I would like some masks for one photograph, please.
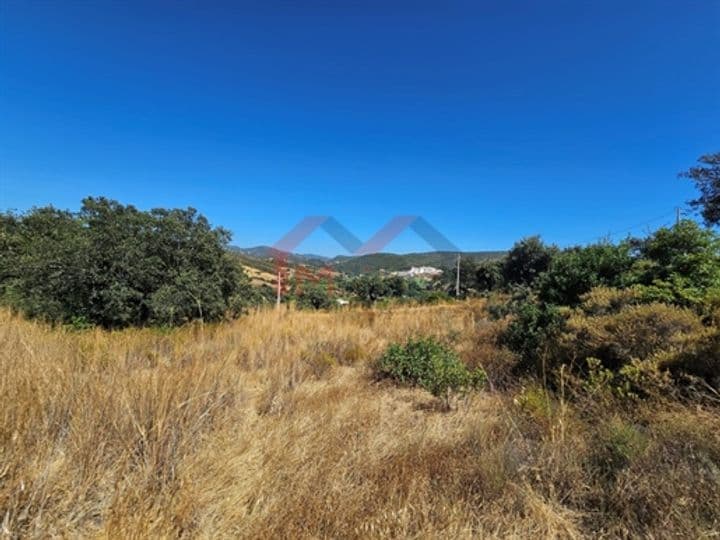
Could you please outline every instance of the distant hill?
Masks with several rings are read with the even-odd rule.
[[[266,259],[264,260],[274,259],[277,255],[277,250],[270,246],[261,245],[247,248],[242,248],[234,246],[229,247],[231,251],[257,259]],[[312,266],[321,266],[327,263],[330,259],[321,255],[309,254],[288,253],[286,259],[292,265],[301,264]]]
[[[457,252],[424,252],[404,254],[378,253],[353,257],[336,257],[330,261],[330,265],[337,271],[353,275],[376,272],[383,270],[390,272],[408,270],[412,267],[429,266],[440,268],[453,266],[457,258]],[[505,255],[505,251],[462,252],[461,257],[467,257],[477,261],[496,259]]]
[[[382,270],[390,272],[408,270],[412,267],[429,266],[438,268],[449,267],[455,264],[457,252],[422,252],[405,254],[379,253],[357,256],[338,256],[330,258],[312,254],[288,254],[287,261],[291,266],[301,265],[315,267],[329,266],[335,271],[352,275],[367,273],[374,273]],[[249,248],[232,247],[231,251],[237,255],[245,266],[256,268],[265,272],[273,273],[275,252],[270,246],[258,246]],[[504,251],[463,252],[460,256],[472,258],[477,261],[496,259],[505,255]]]
[[[275,273],[275,266],[272,259],[260,258],[245,254],[235,250],[231,250],[231,252],[238,261],[244,266],[256,269],[256,270],[273,274]]]

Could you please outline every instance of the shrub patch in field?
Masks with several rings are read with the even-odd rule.
[[[470,369],[463,363],[452,349],[432,338],[422,338],[415,340],[409,340],[404,344],[391,344],[375,364],[375,371],[378,377],[391,379],[401,384],[421,387],[438,397],[445,397],[446,403],[451,392],[461,392],[481,388],[486,381],[485,372],[480,368]]]

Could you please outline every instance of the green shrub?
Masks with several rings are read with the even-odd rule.
[[[481,388],[485,382],[485,373],[480,367],[471,371],[461,361],[453,350],[431,338],[422,338],[415,340],[409,340],[404,345],[398,344],[391,344],[376,362],[375,371],[380,378],[389,378],[399,383],[423,388],[435,396],[448,398],[451,391],[459,392]]]
[[[705,297],[720,287],[720,237],[711,230],[702,228],[690,220],[683,220],[676,226],[669,228],[661,228],[644,240],[639,241],[638,250],[640,257],[633,266],[631,272],[633,281],[639,284],[644,298],[649,301],[669,302],[690,307],[700,307]]]
[[[646,360],[634,359],[618,369],[612,370],[604,367],[599,359],[591,357],[586,359],[587,366],[582,373],[582,387],[597,399],[603,397],[615,397],[635,399],[653,396],[658,397],[665,397],[672,394],[671,381],[666,371],[659,370],[657,361],[653,358]]]
[[[551,383],[556,380],[561,366],[568,366],[583,388],[592,393],[608,390],[612,395],[633,398],[660,395],[672,390],[672,380],[666,371],[672,372],[678,382],[688,375],[701,378],[713,386],[720,386],[720,339],[703,325],[703,319],[691,309],[661,303],[635,304],[641,299],[636,291],[597,288],[582,296],[582,305],[572,310],[529,300],[512,305],[510,321],[498,341],[520,356],[514,371],[547,375]]]
[[[516,313],[521,305],[531,301],[535,301],[536,296],[530,287],[522,285],[509,285],[503,293],[496,292],[488,295],[487,308],[488,314],[492,320],[500,320],[504,319],[510,315]]]
[[[500,337],[500,344],[506,346],[521,357],[516,369],[523,372],[534,371],[540,372],[543,356],[547,354],[555,338],[561,332],[566,320],[557,306],[529,301],[525,301],[514,307],[512,311],[512,320]]]
[[[82,316],[74,316],[70,321],[67,326],[70,329],[74,331],[81,331],[88,330],[94,328],[94,325],[88,321],[86,317]]]
[[[449,295],[443,291],[427,291],[418,297],[418,300],[423,303],[431,304],[435,304],[447,301],[451,299]]]
[[[547,426],[554,411],[555,406],[548,390],[536,384],[532,384],[523,388],[514,399],[514,403],[519,409],[537,422]]]
[[[644,398],[652,396],[664,396],[673,391],[672,380],[667,371],[675,368],[677,374],[692,374],[706,376],[713,361],[711,355],[692,352],[692,344],[706,332],[700,317],[689,309],[663,304],[619,305],[637,298],[629,294],[614,294],[610,290],[602,289],[585,298],[583,305],[568,318],[563,333],[555,340],[554,359],[555,365],[572,365],[584,388],[592,394],[608,391],[608,395],[625,398]],[[695,373],[688,373],[688,365],[695,369]]]
[[[686,346],[681,350],[668,352],[659,359],[659,368],[668,370],[676,377],[686,375],[702,378],[716,389],[720,389],[720,332],[716,331],[712,332],[707,331],[691,336]]]
[[[580,309],[587,315],[591,316],[596,315],[606,315],[618,312],[627,306],[641,303],[641,299],[639,291],[635,288],[620,289],[607,287],[596,287],[581,296]]]
[[[297,304],[300,309],[328,309],[334,306],[334,302],[328,290],[328,285],[324,283],[312,283],[305,284],[297,294]]]
[[[675,348],[681,345],[688,335],[701,331],[703,327],[700,318],[689,309],[663,304],[630,305],[616,313],[594,316],[589,316],[581,312],[576,312],[568,319],[564,332],[558,340],[558,352],[561,362],[568,363],[577,360],[583,361],[588,358],[596,358],[601,361],[603,367],[613,370],[618,370],[635,359],[643,360],[658,352]]]

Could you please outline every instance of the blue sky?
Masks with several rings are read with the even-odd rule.
[[[464,250],[504,249],[521,237],[535,233],[561,245],[587,242],[612,233],[614,239],[672,221],[674,208],[694,196],[692,185],[675,177],[701,154],[720,150],[720,2],[607,1],[339,2],[72,2],[0,0],[0,210],[49,204],[74,210],[85,195],[104,195],[142,208],[192,206],[233,232],[236,245],[272,244],[305,215],[332,215],[364,240],[396,214],[421,215]],[[299,250],[333,254],[343,251],[321,231],[303,244]],[[392,251],[424,250],[426,246],[407,231],[387,248]]]

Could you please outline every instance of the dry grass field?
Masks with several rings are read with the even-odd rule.
[[[630,412],[600,404],[584,405],[549,395],[533,381],[468,395],[446,412],[426,392],[374,381],[367,366],[390,342],[428,334],[452,343],[465,361],[491,364],[506,355],[492,344],[494,326],[484,321],[483,301],[447,305],[335,312],[261,311],[233,322],[173,330],[81,331],[54,329],[0,311],[0,536],[17,537],[369,537],[455,537],[715,536],[720,527],[720,422],[716,411],[675,403],[634,406]]]

